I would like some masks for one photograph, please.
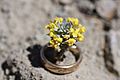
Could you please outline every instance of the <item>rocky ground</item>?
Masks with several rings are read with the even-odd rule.
[[[120,80],[120,0],[0,0],[0,80]],[[78,44],[78,45],[81,49],[83,54],[83,60],[81,64],[80,65],[78,70],[72,73],[64,75],[59,75],[53,74],[45,70],[41,64],[40,61],[39,53],[42,46],[46,44],[49,40],[49,37],[46,35],[47,31],[44,27],[49,21],[51,19],[55,17],[55,16],[70,17],[77,17],[84,26],[86,26],[87,30],[86,35],[85,33],[86,38],[84,42]]]

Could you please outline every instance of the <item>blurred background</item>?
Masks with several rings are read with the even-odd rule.
[[[120,0],[0,0],[0,80],[120,80]],[[62,75],[58,75],[52,74],[49,72],[43,69],[39,63],[39,55],[41,47],[46,44],[49,40],[49,38],[46,34],[48,33],[44,26],[52,19],[56,17],[56,16],[61,17],[75,17],[79,19],[80,23],[86,27],[87,28],[87,32],[85,34],[86,37],[84,42],[78,44],[83,54],[83,60],[78,70],[70,74]]]

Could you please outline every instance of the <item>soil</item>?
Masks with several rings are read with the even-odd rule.
[[[0,80],[120,80],[120,24],[120,1],[118,0],[0,0]],[[77,44],[81,51],[83,55],[83,59],[78,69],[74,72],[69,74],[61,75],[53,74],[45,69],[44,68],[40,59],[40,54],[39,54],[42,47],[46,44],[47,44],[50,39],[46,34],[48,33],[44,26],[48,23],[50,19],[52,19],[57,16],[66,17],[76,17],[81,21],[79,22],[87,28],[87,32],[85,34],[85,41]],[[71,59],[66,59],[69,60]]]

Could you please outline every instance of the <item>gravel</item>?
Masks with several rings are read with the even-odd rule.
[[[52,0],[38,0],[40,1],[32,0],[0,0],[0,67],[0,80],[119,80],[120,78],[120,67],[119,63],[120,59],[120,53],[119,48],[120,50],[119,41],[120,37],[119,32],[120,32],[119,21],[120,20],[119,13],[119,3],[116,4],[116,1],[112,0],[96,0],[93,4],[93,0],[78,0],[74,2],[74,0],[62,0],[63,4],[59,3],[56,3]],[[53,18],[57,16],[68,17],[77,17],[80,21],[80,23],[84,25],[87,29],[87,31],[85,34],[85,41],[80,43],[76,43],[81,50],[83,55],[83,59],[78,69],[74,72],[69,74],[61,75],[54,74],[46,70],[41,64],[39,55],[41,48],[42,47],[51,39],[46,35],[48,32],[44,27],[49,21],[52,17]],[[110,30],[104,30],[105,24],[107,24],[108,23],[112,24],[110,25]],[[114,19],[116,9],[118,17]],[[84,13],[80,10],[85,10],[83,9],[87,9]],[[98,12],[94,12],[95,9]]]
[[[101,17],[108,20],[112,19],[115,15],[117,6],[114,0],[100,0],[95,2],[97,3],[95,4],[96,6],[96,10]]]

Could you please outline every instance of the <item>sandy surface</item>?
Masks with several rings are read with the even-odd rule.
[[[120,80],[120,1],[118,0],[0,0],[0,67],[0,80]],[[57,16],[66,17],[75,17],[79,18],[80,22],[87,28],[87,31],[85,35],[86,37],[85,41],[77,44],[82,51],[83,55],[83,60],[81,64],[80,65],[78,70],[72,73],[64,75],[59,75],[53,74],[43,68],[40,62],[40,59],[39,54],[42,47],[49,41],[49,37],[46,35],[48,32],[44,27],[49,21],[51,19]]]

